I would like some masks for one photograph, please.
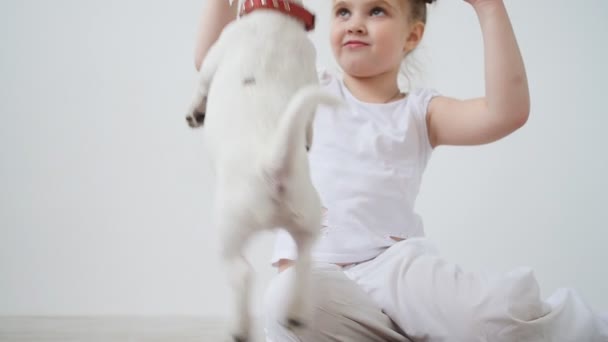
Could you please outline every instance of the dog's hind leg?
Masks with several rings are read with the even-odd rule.
[[[251,327],[249,307],[250,295],[253,277],[253,271],[251,266],[244,256],[243,252],[245,245],[251,236],[251,230],[236,226],[238,221],[228,220],[232,223],[225,222],[218,227],[224,235],[222,256],[226,270],[234,295],[235,310],[234,315],[235,319],[232,323],[231,329],[232,341],[237,342],[245,342],[249,340]]]
[[[308,325],[312,317],[311,298],[311,265],[312,261],[311,254],[311,249],[315,239],[315,234],[309,230],[303,230],[296,232],[290,232],[297,246],[298,257],[294,265],[294,279],[293,277],[288,299],[286,316],[283,323],[288,329],[296,329]]]

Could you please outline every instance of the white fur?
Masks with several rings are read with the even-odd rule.
[[[222,235],[222,254],[236,297],[236,316],[233,333],[234,341],[245,341],[250,335],[250,322],[248,305],[252,280],[252,269],[242,254],[244,246],[253,234],[261,230],[283,227],[292,235],[298,247],[298,253],[290,298],[286,305],[284,324],[291,328],[308,323],[310,312],[306,306],[310,301],[310,249],[320,230],[321,218],[321,204],[310,178],[306,149],[312,142],[312,121],[317,104],[337,105],[338,101],[321,91],[318,85],[314,49],[301,22],[275,11],[257,10],[227,26],[216,43],[209,51],[200,70],[199,82],[188,116],[188,121],[195,122],[194,114],[204,112],[205,143],[217,178],[215,208],[216,225]]]

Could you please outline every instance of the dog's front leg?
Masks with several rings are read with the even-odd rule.
[[[190,107],[187,113],[186,118],[189,126],[193,128],[199,127],[203,125],[206,113],[207,99],[209,88],[215,73],[223,56],[223,47],[222,37],[221,35],[217,42],[211,46],[201,66],[198,76],[197,83]]]

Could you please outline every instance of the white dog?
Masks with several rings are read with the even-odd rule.
[[[236,297],[237,313],[233,333],[233,341],[244,341],[249,337],[250,325],[248,305],[252,279],[252,269],[242,254],[244,245],[256,231],[283,227],[291,234],[298,247],[298,257],[294,267],[295,274],[283,322],[289,329],[305,324],[309,319],[310,248],[319,232],[321,223],[321,206],[319,197],[311,182],[306,152],[312,142],[312,123],[317,104],[338,105],[339,101],[323,92],[318,86],[315,49],[306,32],[314,27],[314,16],[301,6],[301,0],[245,0],[239,20],[229,24],[209,51],[201,67],[198,86],[187,119],[191,127],[199,127],[204,122],[206,144],[217,179],[215,210],[216,225],[222,235],[223,248],[222,253]]]

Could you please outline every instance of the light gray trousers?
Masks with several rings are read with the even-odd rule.
[[[313,320],[307,328],[293,331],[287,330],[278,321],[285,294],[285,288],[291,273],[289,269],[276,276],[271,282],[265,297],[265,331],[268,342],[300,341],[304,342],[411,341],[453,341],[457,342],[496,341],[564,342],[568,341],[608,342],[608,320],[597,315],[574,291],[566,289],[558,291],[546,301],[542,300],[537,282],[530,269],[522,268],[506,274],[491,276],[463,271],[457,265],[449,263],[440,257],[430,243],[424,238],[401,241],[373,260],[345,268],[330,264],[315,264],[313,270],[313,290],[315,295],[312,299]]]

